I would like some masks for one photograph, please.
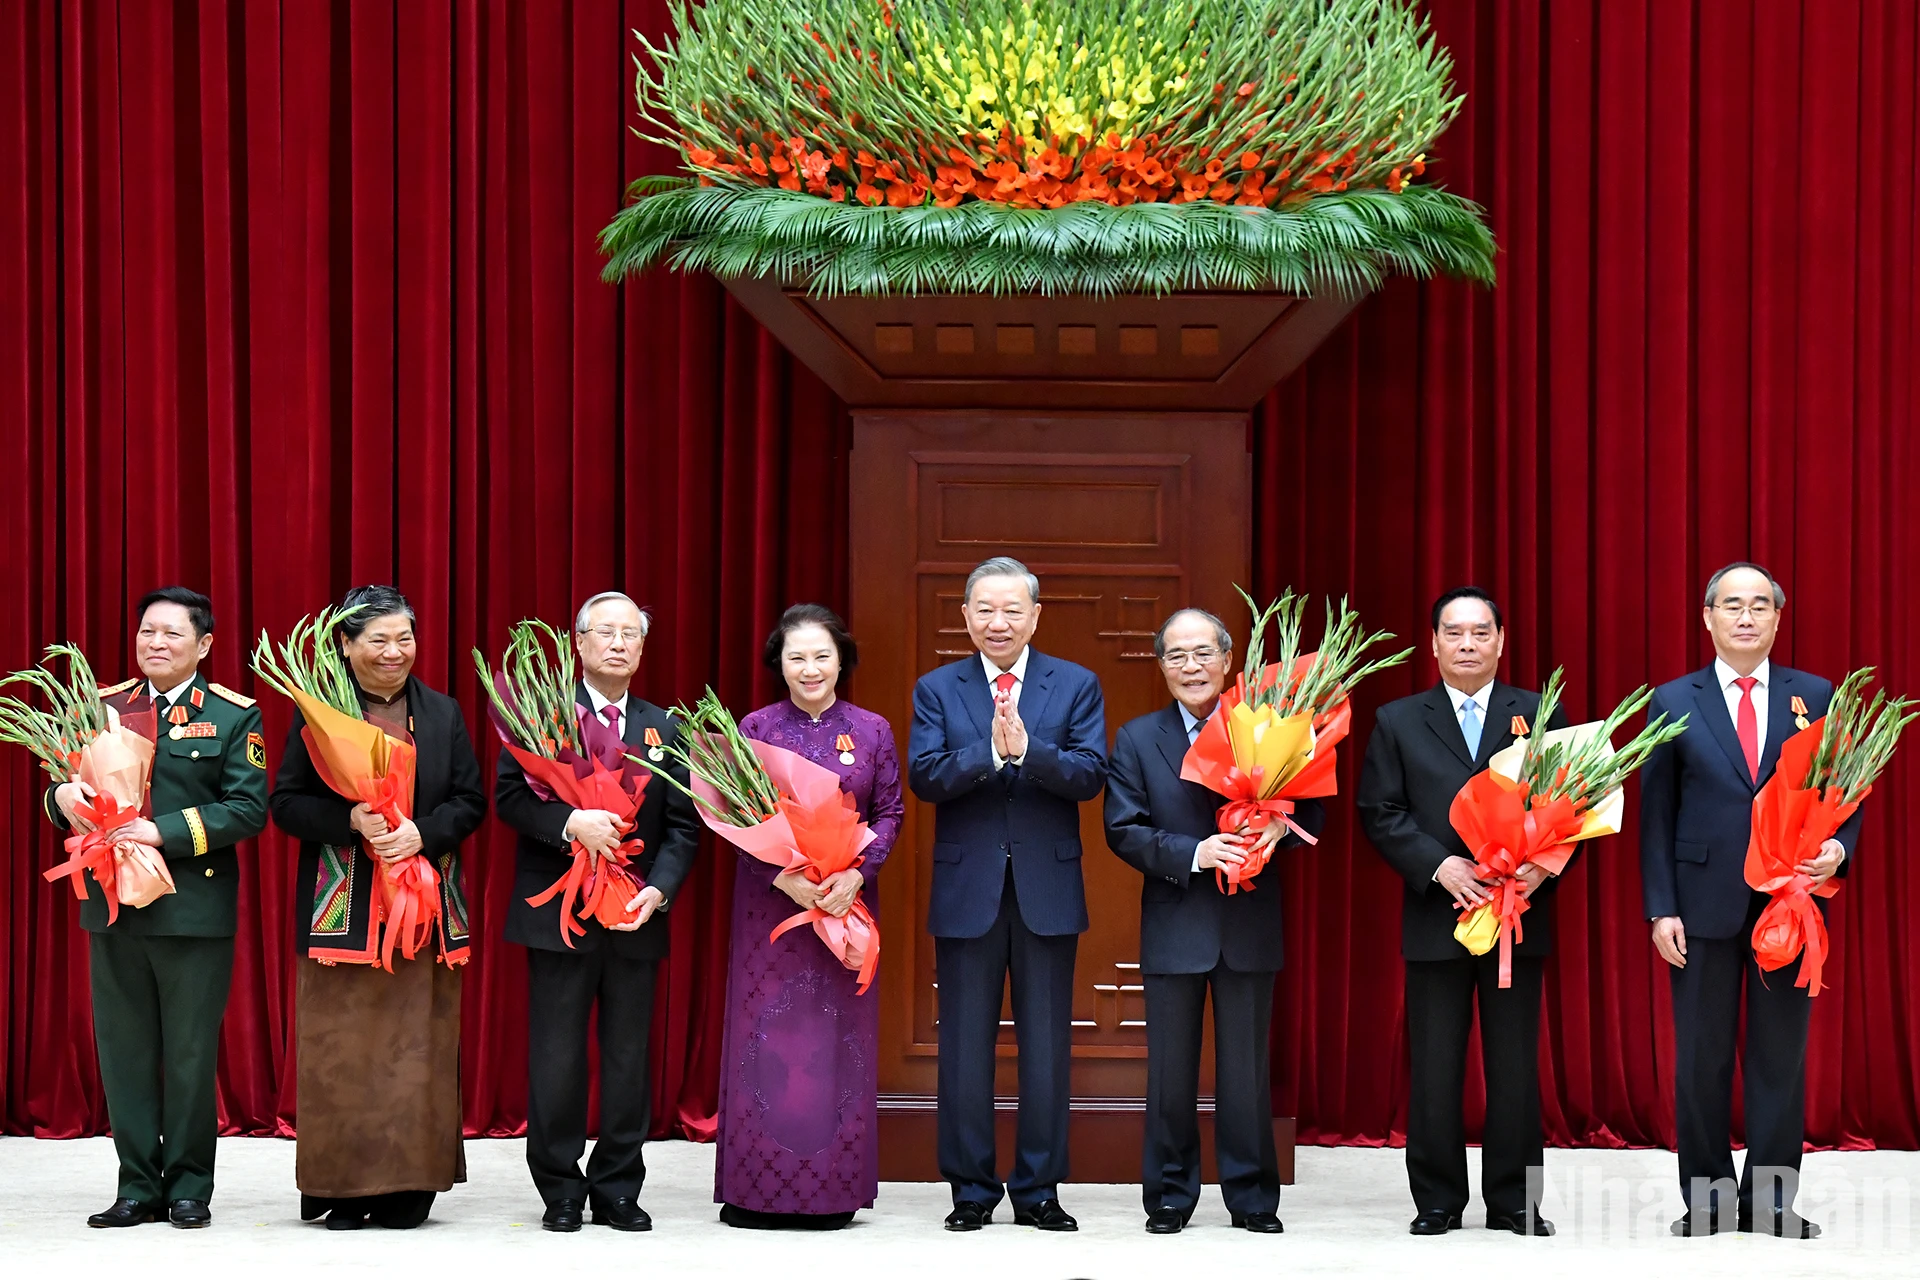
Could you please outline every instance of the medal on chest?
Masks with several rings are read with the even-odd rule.
[[[1804,730],[1809,727],[1808,713],[1809,709],[1803,698],[1796,694],[1791,700],[1791,709],[1795,717],[1794,723],[1797,729]]]
[[[646,754],[649,761],[658,762],[664,758],[664,753],[661,736],[657,728],[650,726],[644,730],[644,742],[648,749]]]
[[[854,752],[854,741],[851,735],[846,733],[842,733],[837,736],[834,745],[839,752],[839,761],[845,765],[853,765],[856,760]]]

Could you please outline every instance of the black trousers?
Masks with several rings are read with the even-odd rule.
[[[565,1198],[601,1206],[619,1199],[637,1199],[645,1178],[643,1146],[650,1124],[649,1039],[657,961],[621,958],[604,947],[592,951],[564,952],[529,949],[529,1086],[527,1160],[535,1184],[547,1206]],[[600,1061],[599,1136],[583,1176],[579,1162],[586,1143],[588,1099],[588,1025],[597,1000]]]
[[[1528,1202],[1528,1169],[1543,1165],[1537,1060],[1543,965],[1541,958],[1513,956],[1510,989],[1498,988],[1498,950],[1482,956],[1406,963],[1406,994],[1411,1055],[1411,1095],[1407,1131],[1407,1167],[1416,1210],[1462,1213],[1470,1199],[1463,1115],[1466,1049],[1476,1001],[1479,1009],[1484,1080],[1488,1103],[1482,1138],[1482,1198],[1489,1214],[1521,1215],[1531,1207]]]
[[[1750,932],[1766,899],[1757,893],[1744,928],[1732,939],[1689,938],[1686,966],[1669,970],[1675,1020],[1676,1124],[1680,1183],[1689,1206],[1703,1213],[1721,1209],[1736,1185],[1731,1143],[1732,1080],[1743,983],[1746,1018],[1743,1094],[1747,1157],[1737,1184],[1738,1207],[1744,1212],[1754,1203],[1756,1174],[1760,1175],[1762,1208],[1792,1209],[1801,1165],[1804,1130],[1805,1063],[1811,1002],[1806,989],[1794,985],[1795,966],[1762,975],[1753,956]]]
[[[1230,1214],[1247,1215],[1278,1210],[1280,1185],[1272,1122],[1269,1037],[1275,973],[1268,971],[1247,973],[1230,970],[1223,961],[1207,974],[1143,974],[1147,1027],[1148,1073],[1143,1164],[1143,1202],[1148,1212],[1165,1206],[1191,1216],[1201,1189],[1201,1154],[1197,1111],[1205,1004],[1211,987],[1214,1009],[1216,1094],[1215,1136],[1222,1195]]]
[[[954,1200],[996,1205],[1004,1196],[996,1163],[994,1075],[1002,996],[1011,976],[1011,999],[1018,1052],[1018,1109],[1015,1160],[1004,1191],[1019,1212],[1057,1195],[1057,1187],[1068,1175],[1068,1139],[1071,1096],[1071,1003],[1078,935],[1043,936],[1032,933],[1022,920],[1010,869],[996,921],[978,938],[935,938],[939,1017],[938,1048],[937,1157],[942,1176],[950,1184]]]
[[[216,1082],[220,1028],[230,988],[234,941],[232,937],[153,936],[110,931],[90,933],[90,981],[98,1058],[119,1167],[118,1197],[158,1208],[177,1200],[211,1201],[218,1126]]]

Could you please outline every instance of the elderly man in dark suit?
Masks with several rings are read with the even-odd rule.
[[[1534,864],[1522,864],[1519,875],[1534,907],[1512,955],[1510,988],[1499,988],[1498,950],[1474,957],[1453,935],[1461,912],[1489,901],[1492,887],[1478,879],[1470,853],[1450,823],[1450,807],[1461,788],[1518,735],[1565,725],[1561,714],[1548,726],[1533,725],[1540,695],[1495,680],[1506,637],[1498,605],[1477,587],[1461,587],[1444,593],[1432,607],[1433,647],[1442,681],[1431,690],[1380,707],[1356,792],[1356,806],[1369,841],[1404,879],[1402,930],[1411,1072],[1406,1158],[1417,1215],[1409,1230],[1416,1235],[1441,1235],[1460,1228],[1469,1195],[1462,1101],[1466,1048],[1477,999],[1487,1106],[1482,1142],[1482,1192],[1488,1229],[1538,1236],[1553,1235],[1553,1224],[1540,1217],[1528,1173],[1543,1162],[1537,1065],[1544,957],[1550,949],[1552,879]]]
[[[542,1226],[555,1232],[579,1231],[588,1206],[594,1221],[625,1231],[650,1230],[651,1218],[636,1202],[646,1175],[642,1149],[650,1123],[649,1040],[656,970],[670,943],[666,907],[691,868],[701,823],[685,793],[656,779],[648,784],[630,836],[645,842],[635,869],[644,882],[635,923],[610,929],[589,918],[570,949],[561,938],[559,898],[537,909],[527,903],[568,871],[573,841],[600,855],[611,853],[623,839],[613,814],[539,798],[511,753],[502,751],[497,770],[496,807],[501,818],[518,832],[515,884],[504,939],[528,948],[530,1044],[527,1162],[546,1207]],[[669,713],[629,692],[648,632],[648,618],[628,596],[606,591],[589,599],[577,615],[573,637],[584,675],[575,700],[608,724],[650,761],[661,761],[677,730]],[[601,1077],[600,1134],[583,1176],[578,1162],[585,1147],[588,1085],[586,1033],[597,1002]],[[684,785],[685,770],[660,764]]]
[[[1811,998],[1784,973],[1764,981],[1751,949],[1751,932],[1769,897],[1749,889],[1743,873],[1755,794],[1774,774],[1783,741],[1826,713],[1833,691],[1829,681],[1769,661],[1785,602],[1784,589],[1759,565],[1739,561],[1720,570],[1709,582],[1701,616],[1717,650],[1713,665],[1656,688],[1647,715],[1688,716],[1684,734],[1654,751],[1642,773],[1641,854],[1644,902],[1655,948],[1671,968],[1676,1053],[1675,1073],[1679,1174],[1688,1212],[1672,1225],[1676,1236],[1708,1235],[1728,1228],[1812,1239],[1820,1228],[1793,1212],[1804,1136],[1805,1061]],[[1747,1160],[1736,1185],[1730,1143],[1731,1083],[1743,987],[1746,1024],[1744,1091]],[[1799,870],[1817,885],[1846,872],[1863,818],[1859,811]]]
[[[1204,1015],[1209,988],[1214,1004],[1216,1083],[1215,1133],[1222,1192],[1233,1226],[1259,1233],[1279,1233],[1279,1170],[1272,1129],[1269,1033],[1276,971],[1284,964],[1279,871],[1272,867],[1231,897],[1221,891],[1215,871],[1241,863],[1252,845],[1298,844],[1300,838],[1276,821],[1260,835],[1218,831],[1216,817],[1226,799],[1180,777],[1185,753],[1218,703],[1232,663],[1232,638],[1216,615],[1189,607],[1170,616],[1155,635],[1154,650],[1174,702],[1120,728],[1109,766],[1105,814],[1107,844],[1142,875],[1140,963],[1147,1013],[1148,1088],[1142,1183],[1148,1234],[1174,1234],[1188,1223],[1200,1194],[1200,1148],[1197,1112]],[[1320,801],[1304,801],[1292,816],[1300,829],[1317,834],[1325,816]]]
[[[1012,1198],[1016,1223],[1054,1232],[1078,1229],[1056,1194],[1068,1171],[1072,981],[1079,934],[1089,927],[1082,876],[1078,804],[1100,795],[1105,773],[1104,699],[1093,672],[1029,647],[1041,612],[1037,578],[1017,560],[998,556],[977,566],[967,580],[961,613],[977,653],[924,675],[915,686],[908,778],[914,794],[936,808],[928,929],[935,939],[939,991],[938,1162],[955,1200],[946,1228],[966,1232],[986,1225],[1003,1194]],[[997,1175],[994,1124],[994,1067],[1000,1008],[1009,977],[1018,1050],[1019,1107],[1013,1172],[1004,1190]]]

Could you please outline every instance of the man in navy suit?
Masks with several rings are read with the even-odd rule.
[[[1013,1200],[1016,1223],[1059,1232],[1078,1229],[1058,1201],[1057,1188],[1067,1175],[1072,983],[1078,935],[1089,927],[1081,869],[1078,804],[1099,796],[1105,775],[1103,697],[1096,678],[1088,669],[1034,651],[1029,644],[1041,613],[1037,578],[1017,560],[998,556],[977,566],[967,579],[962,612],[976,654],[928,673],[915,685],[908,779],[915,795],[936,808],[928,930],[935,938],[939,1009],[938,1161],[955,1199],[947,1230],[978,1230],[1005,1193]],[[995,1042],[1009,973],[1018,1057],[1019,1104],[1014,1168],[1004,1191],[997,1174],[994,1123]]]
[[[1701,615],[1718,655],[1711,666],[1657,688],[1647,715],[1689,716],[1683,736],[1655,751],[1641,773],[1641,856],[1644,902],[1655,948],[1669,964],[1675,1025],[1676,1122],[1680,1179],[1688,1210],[1673,1226],[1674,1235],[1706,1235],[1733,1227],[1811,1239],[1820,1229],[1793,1212],[1804,1134],[1805,1058],[1811,1000],[1786,970],[1764,979],[1752,955],[1751,932],[1769,896],[1750,890],[1743,874],[1754,796],[1775,770],[1783,741],[1827,712],[1833,685],[1820,677],[1770,664],[1786,593],[1763,567],[1741,561],[1716,572],[1709,582]],[[1747,1160],[1736,1185],[1730,1143],[1731,1084],[1743,986],[1746,1017],[1744,1097]],[[1817,884],[1845,872],[1862,820],[1858,811],[1800,872]]]
[[[1198,1203],[1201,1181],[1197,1112],[1204,1012],[1210,987],[1214,1006],[1216,1081],[1215,1135],[1222,1192],[1233,1226],[1259,1233],[1279,1233],[1279,1171],[1272,1130],[1269,1034],[1275,977],[1284,960],[1279,870],[1272,866],[1230,897],[1217,884],[1216,871],[1242,863],[1251,847],[1298,844],[1300,837],[1276,820],[1258,837],[1216,829],[1223,797],[1179,776],[1187,750],[1218,703],[1232,663],[1231,635],[1215,615],[1189,607],[1169,616],[1155,636],[1154,651],[1174,700],[1168,707],[1125,724],[1116,736],[1105,800],[1106,839],[1114,853],[1142,873],[1140,963],[1147,1013],[1148,1081],[1142,1188],[1149,1234],[1173,1234],[1183,1229]],[[1300,802],[1291,819],[1300,829],[1317,835],[1325,814],[1319,800]]]

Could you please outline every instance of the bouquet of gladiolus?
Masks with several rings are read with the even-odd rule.
[[[1826,714],[1783,742],[1776,771],[1755,797],[1744,876],[1751,887],[1772,897],[1751,934],[1756,960],[1763,972],[1777,970],[1804,953],[1796,984],[1818,995],[1829,942],[1825,922],[1813,899],[1832,897],[1841,886],[1831,878],[1816,887],[1798,868],[1818,856],[1820,848],[1852,816],[1890,760],[1902,731],[1917,715],[1914,701],[1877,691],[1869,702],[1862,694],[1874,668],[1856,670],[1836,689]]]
[[[1573,844],[1620,831],[1624,808],[1623,783],[1657,747],[1681,735],[1687,717],[1670,722],[1664,715],[1655,718],[1617,751],[1612,744],[1613,732],[1648,704],[1652,692],[1644,685],[1621,702],[1604,720],[1542,732],[1558,710],[1564,675],[1556,668],[1542,691],[1533,728],[1490,758],[1488,769],[1470,779],[1452,802],[1449,821],[1471,851],[1477,878],[1493,886],[1493,901],[1465,910],[1453,936],[1475,956],[1500,947],[1499,987],[1511,986],[1511,948],[1524,937],[1521,918],[1530,904],[1518,871],[1529,862],[1552,876],[1562,872],[1573,854]]]
[[[1184,757],[1181,776],[1228,799],[1216,817],[1219,831],[1261,834],[1277,821],[1312,845],[1318,841],[1291,820],[1297,801],[1335,794],[1336,746],[1350,731],[1350,692],[1364,677],[1406,661],[1412,649],[1363,662],[1365,650],[1394,637],[1388,632],[1367,633],[1343,597],[1337,610],[1327,601],[1325,630],[1318,650],[1301,653],[1301,625],[1307,598],[1290,590],[1261,610],[1244,590],[1239,592],[1254,615],[1242,673],[1225,693]],[[1229,895],[1249,886],[1270,858],[1271,841],[1261,840],[1248,847],[1241,865],[1216,870],[1216,883]],[[1276,662],[1266,663],[1266,631],[1275,628],[1279,649]]]
[[[606,810],[614,815],[623,835],[633,827],[652,770],[625,755],[625,744],[617,733],[575,700],[576,674],[573,650],[563,632],[537,620],[524,620],[513,628],[499,672],[492,672],[479,648],[471,652],[490,702],[490,718],[505,747],[524,770],[529,786],[544,800],[561,800],[577,809]],[[644,885],[630,863],[645,847],[639,839],[626,839],[611,853],[597,857],[575,840],[570,870],[545,891],[526,900],[536,908],[562,895],[560,931],[567,947],[587,932],[574,916],[596,919],[607,926],[631,923],[639,914],[627,908]]]
[[[40,691],[49,707],[43,711],[14,696],[0,697],[0,740],[26,746],[35,753],[55,783],[83,782],[94,794],[76,807],[74,833],[64,841],[69,860],[43,873],[49,882],[68,876],[76,898],[86,898],[83,874],[90,874],[102,890],[110,924],[116,921],[120,905],[142,908],[177,889],[159,849],[117,836],[120,829],[145,814],[156,727],[153,711],[123,713],[103,703],[90,665],[77,646],[55,643],[46,649],[47,659],[63,658],[67,665],[67,679],[56,677],[47,663],[8,675],[0,685],[21,684]]]
[[[843,791],[837,774],[786,749],[744,738],[730,713],[709,688],[695,706],[675,709],[683,727],[680,742],[664,750],[688,769],[692,786],[686,789],[709,828],[750,856],[817,884],[862,862],[864,849],[876,837],[857,813],[852,796]],[[843,918],[815,908],[798,912],[773,929],[768,941],[807,923],[840,963],[858,974],[858,993],[865,994],[876,972],[880,943],[877,922],[858,895]],[[681,784],[663,771],[658,775],[677,787]]]
[[[278,651],[263,630],[251,666],[260,679],[294,702],[303,716],[302,736],[316,771],[329,788],[347,799],[368,805],[394,831],[412,814],[416,765],[415,749],[366,721],[356,688],[338,645],[337,626],[356,611],[327,608],[295,625]],[[374,857],[379,873],[379,890],[373,901],[376,917],[370,921],[368,963],[377,963],[391,972],[395,947],[410,961],[428,944],[440,919],[439,877],[428,857],[416,854],[392,863]],[[375,924],[382,934],[376,959],[371,946]]]

